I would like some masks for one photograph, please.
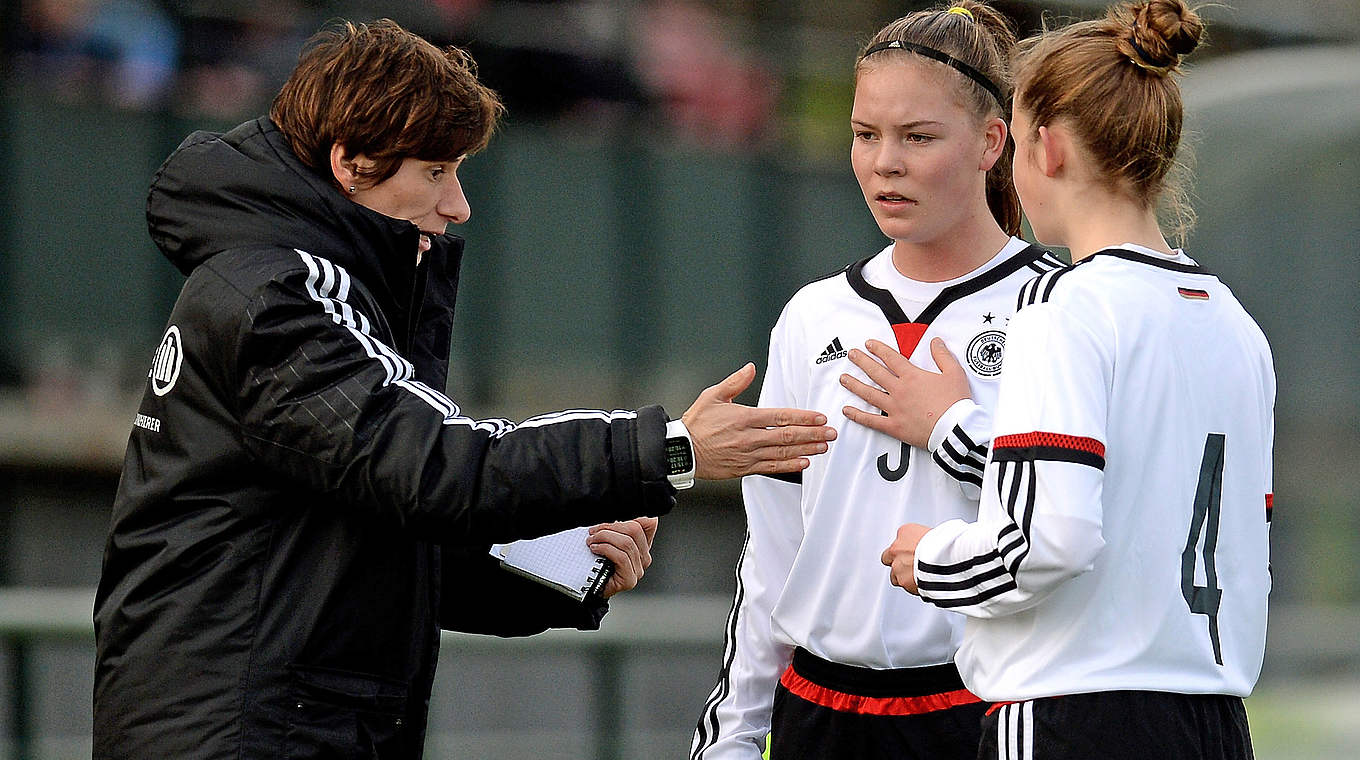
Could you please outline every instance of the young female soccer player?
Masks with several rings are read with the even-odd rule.
[[[1262,662],[1269,586],[1268,546],[1275,381],[1269,347],[1259,328],[1222,282],[1164,239],[1154,211],[1177,151],[1182,108],[1174,74],[1203,34],[1203,23],[1179,0],[1155,0],[1117,6],[1103,20],[1077,24],[1023,43],[1015,71],[1015,183],[1038,240],[1071,248],[1075,266],[1043,275],[1024,287],[1010,330],[978,522],[948,521],[932,529],[907,524],[882,557],[896,583],[936,606],[971,617],[957,663],[974,693],[1005,705],[986,719],[981,758],[1250,758],[1252,753],[1242,698],[1252,690]],[[924,377],[904,367],[906,377],[942,386],[947,376]]]
[[[1008,319],[1022,283],[1062,262],[1017,238],[1019,212],[1009,177],[1006,60],[1015,39],[1003,16],[981,3],[966,0],[951,7],[914,13],[884,26],[857,57],[851,163],[873,217],[891,242],[882,251],[801,289],[789,302],[773,331],[761,406],[794,404],[836,418],[852,397],[837,379],[850,366],[846,349],[872,339],[891,342],[916,362],[931,367],[929,340],[937,336],[969,358],[961,376],[977,401],[959,405],[935,427],[928,447],[912,447],[862,426],[844,428],[831,449],[798,478],[747,478],[743,485],[749,527],[719,682],[705,706],[692,744],[693,759],[758,758],[768,733],[774,760],[847,757],[974,758],[985,704],[964,689],[953,661],[964,620],[892,589],[876,556],[901,523],[974,516],[991,424],[989,413]]]

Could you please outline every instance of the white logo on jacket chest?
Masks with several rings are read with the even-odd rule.
[[[164,396],[173,388],[179,376],[184,355],[181,337],[177,326],[171,325],[167,330],[156,351],[151,369],[148,374],[153,392],[158,396]]]

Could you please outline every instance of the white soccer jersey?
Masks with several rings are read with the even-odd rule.
[[[1055,695],[1112,690],[1150,690],[1247,696],[1262,664],[1269,587],[1268,545],[1275,382],[1267,339],[1227,287],[1181,252],[1175,258],[1127,244],[1036,279],[1023,290],[1021,307],[1010,323],[993,439],[977,522],[950,521],[929,532],[918,547],[916,575],[923,599],[970,616],[957,662],[967,687],[986,700],[1016,701]]]
[[[933,607],[891,585],[879,557],[904,522],[936,523],[958,517],[974,518],[991,428],[990,414],[1006,336],[1006,325],[1023,282],[1064,265],[1050,254],[1014,237],[993,259],[967,276],[944,283],[919,283],[903,277],[892,264],[891,247],[832,276],[806,285],[789,301],[771,335],[770,354],[760,405],[821,410],[839,437],[798,476],[783,478],[752,476],[742,481],[749,533],[737,570],[737,593],[727,628],[720,680],[706,704],[692,744],[693,759],[758,758],[768,730],[775,686],[797,645],[826,660],[878,669],[938,665],[952,660],[962,635],[962,617]],[[975,403],[958,403],[936,427],[927,452],[846,420],[843,406],[864,404],[839,383],[842,372],[869,379],[845,357],[872,337],[895,346],[916,365],[935,370],[928,342],[941,336],[966,369]]]

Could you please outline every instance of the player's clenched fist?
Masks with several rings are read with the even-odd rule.
[[[930,529],[926,526],[912,523],[901,526],[898,530],[896,540],[881,554],[881,562],[890,569],[891,583],[913,594],[919,595],[914,571],[916,550],[921,539]]]

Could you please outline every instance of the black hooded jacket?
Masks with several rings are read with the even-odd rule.
[[[461,239],[440,237],[417,264],[417,226],[378,214],[345,198],[326,176],[301,164],[270,120],[260,118],[224,134],[194,133],[167,160],[152,182],[147,211],[152,239],[187,278],[155,356],[126,454],[95,603],[94,758],[419,758],[440,628],[513,636],[559,627],[597,628],[604,605],[586,605],[502,571],[487,554],[489,544],[600,522],[666,513],[674,503],[662,452],[666,416],[658,406],[625,413],[579,410],[524,421],[472,420],[444,395]]]

